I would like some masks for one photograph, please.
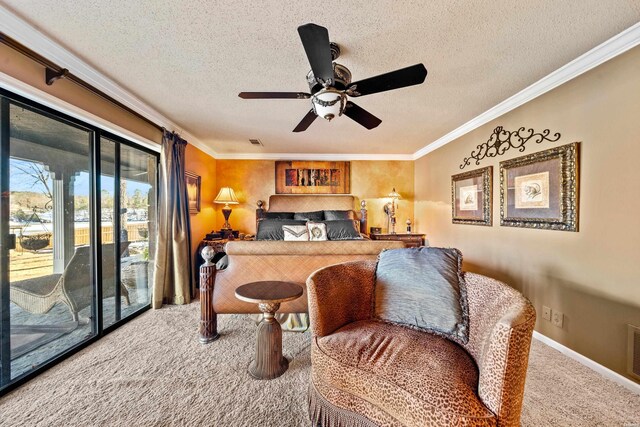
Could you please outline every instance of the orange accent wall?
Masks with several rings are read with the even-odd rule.
[[[214,158],[190,144],[186,146],[185,159],[185,167],[186,171],[193,172],[201,177],[201,211],[197,214],[190,215],[191,229],[191,238],[192,254],[195,254],[198,245],[205,235],[213,229],[216,221],[216,211],[213,205],[213,200],[217,194],[216,181],[216,161]]]
[[[409,217],[413,222],[414,172],[414,161],[351,161],[351,192],[357,199],[357,204],[353,209],[360,210],[359,202],[364,199],[367,203],[369,218],[369,226],[378,226],[386,228],[386,216],[383,210],[386,195],[395,187],[402,197],[398,203],[397,216],[398,220],[397,231],[405,230],[405,222]],[[269,196],[275,193],[275,160],[216,160],[216,191],[222,187],[229,186],[233,188],[241,204],[232,206],[233,211],[230,217],[230,225],[244,233],[255,233],[255,212],[257,200],[268,202]],[[214,207],[218,213],[216,220],[216,229],[220,228],[224,221],[221,211],[222,205]]]

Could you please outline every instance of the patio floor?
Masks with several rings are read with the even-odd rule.
[[[14,378],[32,369],[92,336],[92,328],[88,320],[91,315],[91,306],[87,307],[79,312],[80,318],[86,321],[79,324],[73,321],[68,307],[60,301],[46,314],[32,314],[11,303],[10,312],[12,360],[11,365],[11,377]],[[10,281],[13,282],[53,274],[53,254],[50,249],[36,252],[14,250],[10,251]],[[123,276],[123,282],[128,290],[131,304],[127,306],[123,299],[121,307],[121,319],[128,316],[149,304],[150,294],[147,287],[138,287],[135,279],[124,280]],[[105,327],[115,322],[115,299],[110,297],[103,299],[103,318]]]
[[[41,276],[53,274],[53,253],[51,249],[38,251],[36,253],[28,251],[11,250],[9,258],[10,268],[10,282],[18,281]]]

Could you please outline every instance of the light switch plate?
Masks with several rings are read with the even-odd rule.
[[[542,317],[544,320],[551,321],[551,308],[546,306],[543,306],[542,309]]]

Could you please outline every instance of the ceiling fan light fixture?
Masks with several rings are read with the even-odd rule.
[[[307,75],[307,81],[310,93],[294,92],[240,92],[239,97],[245,99],[311,99],[312,107],[293,130],[293,132],[304,132],[318,116],[329,121],[344,114],[351,119],[368,130],[374,129],[381,123],[380,119],[349,100],[348,97],[359,97],[421,84],[425,81],[428,69],[421,63],[354,82],[350,70],[342,64],[334,62],[340,55],[340,47],[329,40],[328,30],[324,27],[311,23],[298,26],[298,32],[311,68]]]
[[[346,95],[341,91],[331,88],[326,88],[316,93],[312,98],[312,106],[316,115],[330,121],[334,118],[341,116],[344,110],[346,102]]]

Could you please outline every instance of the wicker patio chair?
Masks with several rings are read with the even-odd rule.
[[[91,248],[87,246],[76,247],[74,254],[62,274],[55,274],[14,282],[10,285],[10,301],[27,311],[36,314],[45,314],[58,302],[66,304],[70,311],[74,321],[79,321],[78,312],[91,304],[93,297],[93,288],[91,284],[90,254]],[[114,250],[114,244],[107,244],[102,246],[102,255],[103,259],[102,270],[103,274],[102,287],[103,297],[110,297],[115,295],[115,286],[109,286],[113,281],[115,269]],[[130,305],[129,294],[125,286],[120,282],[121,297],[125,299],[126,304]],[[122,242],[120,254],[128,247],[129,242]]]

